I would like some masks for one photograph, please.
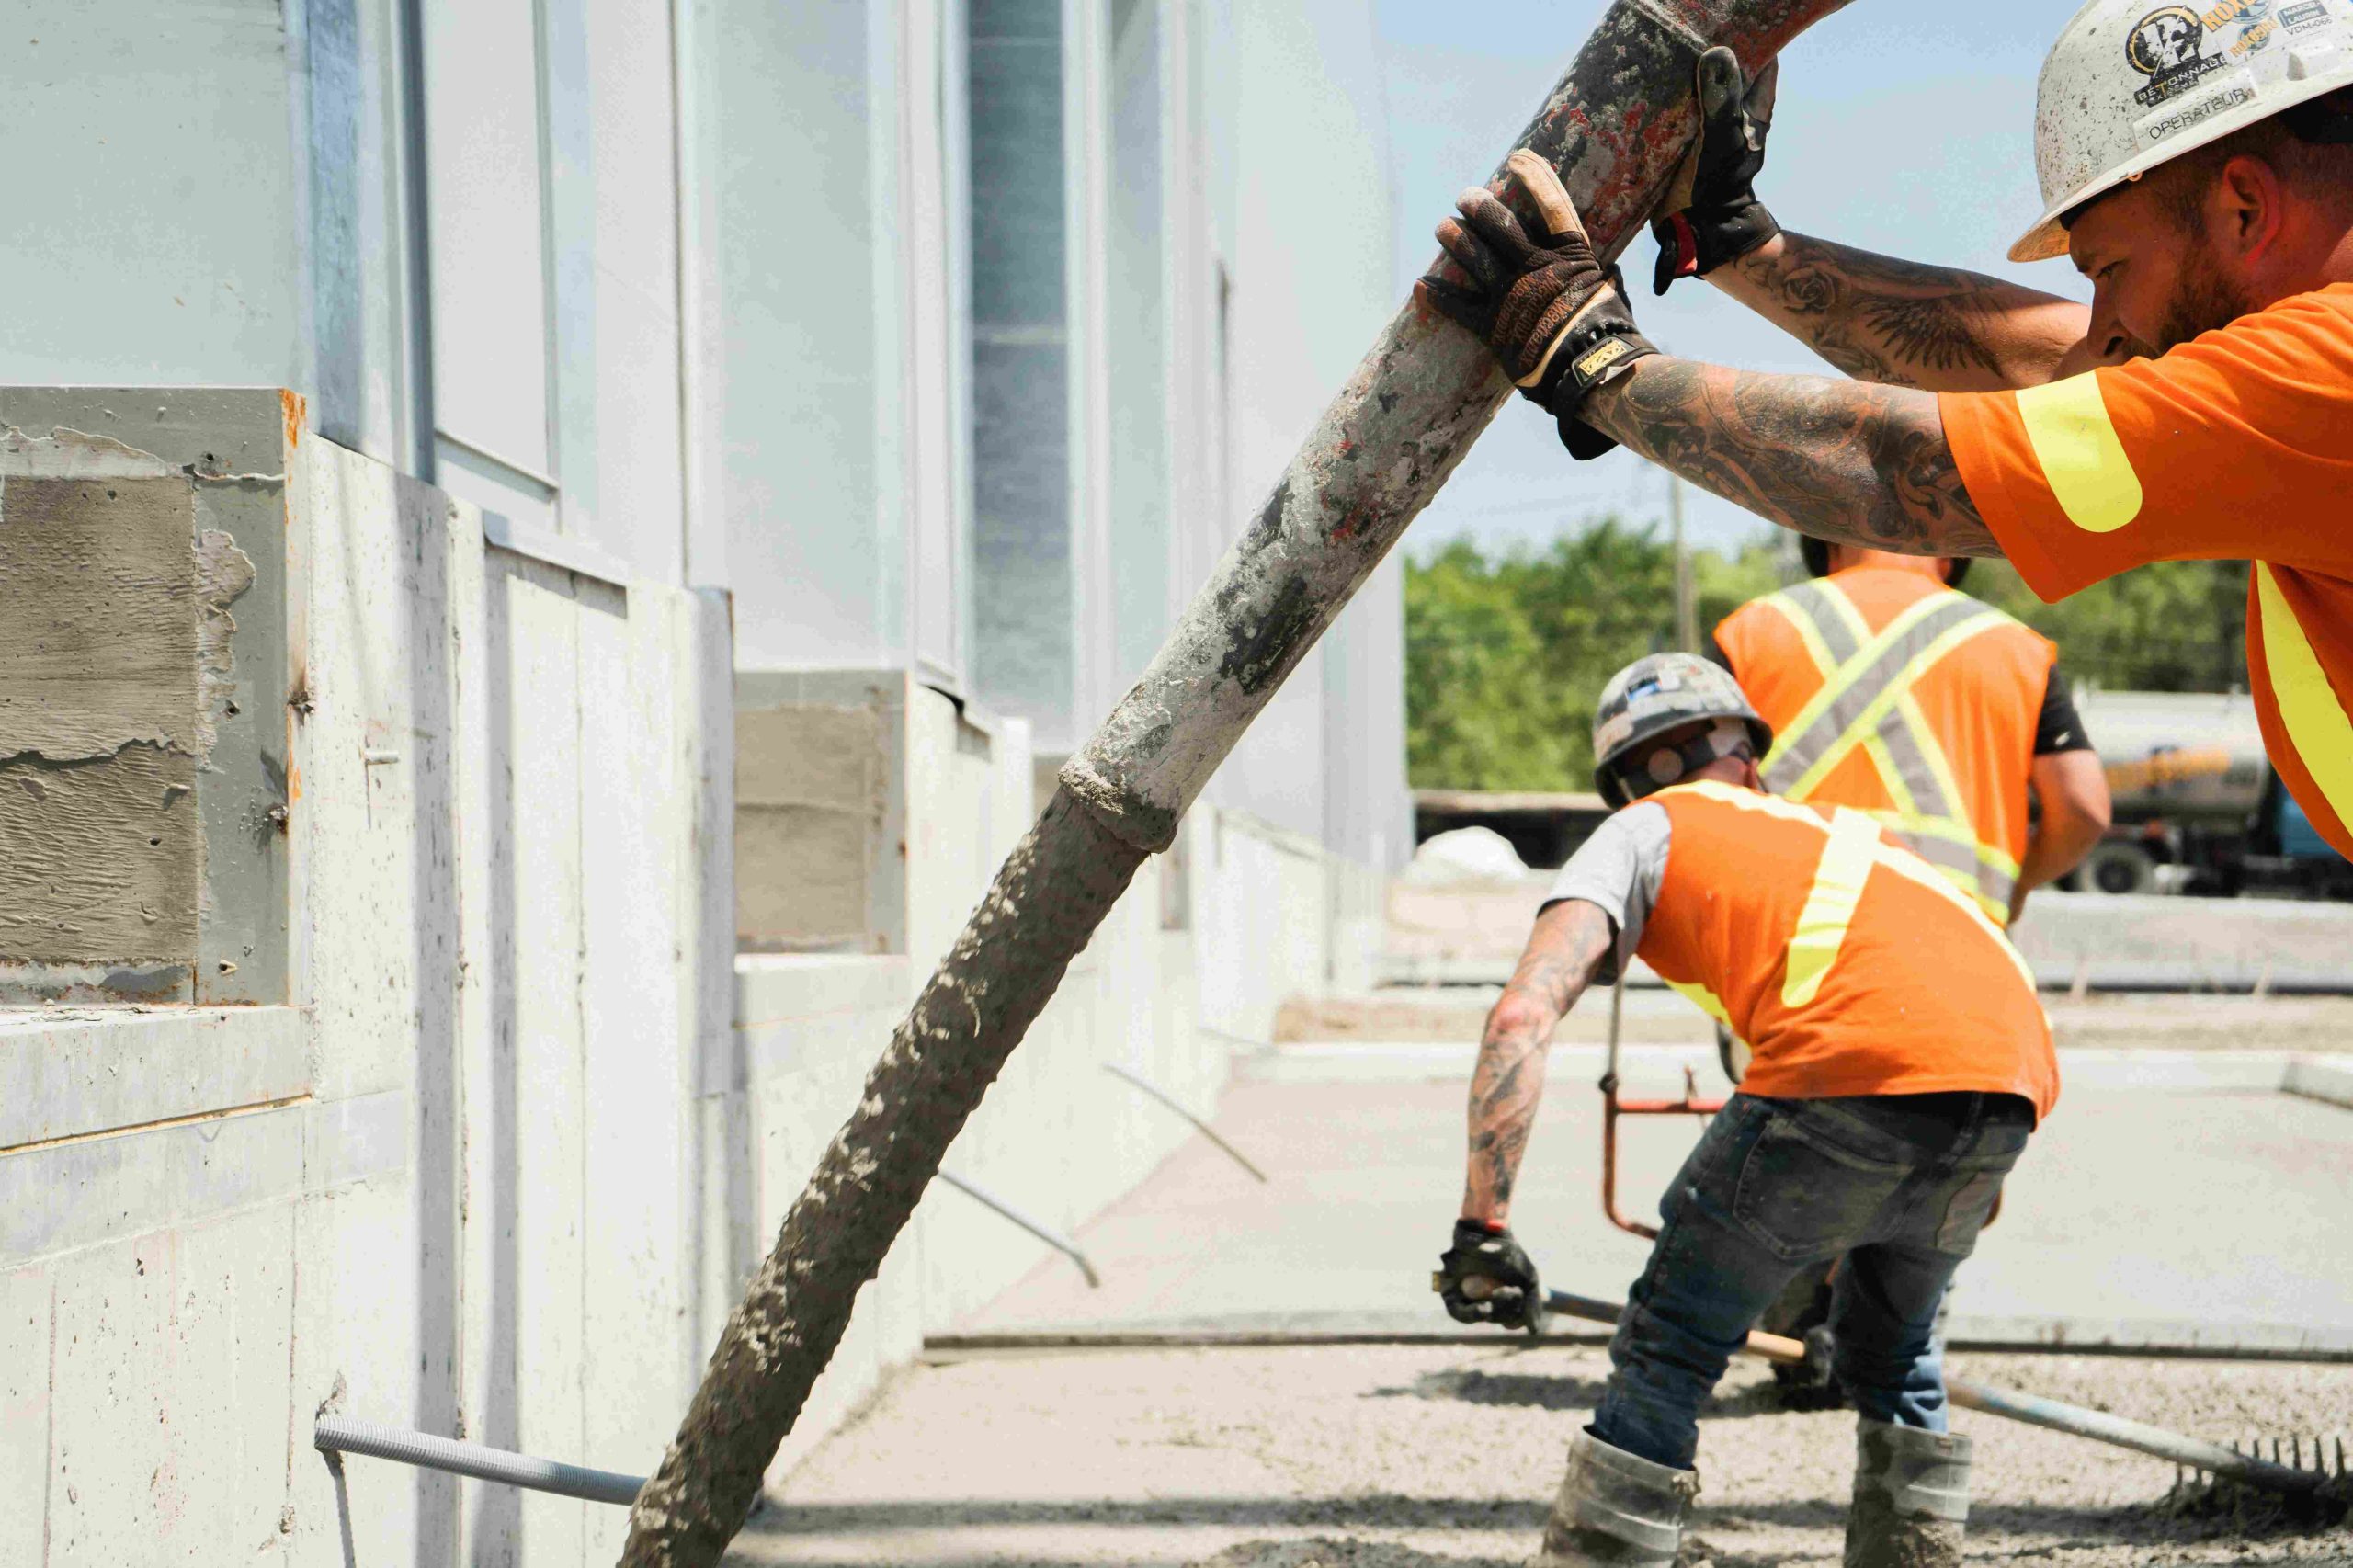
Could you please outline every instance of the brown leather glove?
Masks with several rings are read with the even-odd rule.
[[[1573,456],[1596,457],[1616,444],[1575,420],[1575,410],[1588,393],[1656,349],[1637,329],[1622,292],[1601,267],[1556,172],[1537,154],[1524,150],[1514,153],[1507,167],[1539,215],[1526,221],[1484,187],[1465,191],[1458,203],[1459,218],[1443,221],[1437,231],[1440,244],[1471,279],[1468,288],[1433,272],[1417,285],[1434,307],[1483,338],[1524,395],[1557,415]]]

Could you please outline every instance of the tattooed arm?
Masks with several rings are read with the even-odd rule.
[[[1592,982],[1613,940],[1609,917],[1597,904],[1571,897],[1552,904],[1540,915],[1516,971],[1487,1018],[1469,1101],[1469,1154],[1461,1217],[1501,1223],[1507,1219],[1513,1186],[1541,1096],[1548,1048],[1553,1028]]]
[[[1736,261],[1710,272],[1707,279],[1805,343],[1838,369],[1862,381],[1935,391],[1986,391],[2041,384],[2052,379],[2063,355],[2089,331],[2089,307],[1978,274],[1898,260],[1785,231]]]
[[[1577,417],[1663,467],[1779,525],[1822,539],[1904,553],[1951,556],[1997,556],[2002,552],[1966,493],[1946,438],[1933,393],[1822,378],[1745,372],[1659,355],[1648,358],[1584,399]]]

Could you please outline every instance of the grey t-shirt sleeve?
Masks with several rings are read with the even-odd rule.
[[[1669,848],[1670,819],[1662,805],[1639,802],[1610,815],[1584,843],[1563,868],[1547,896],[1546,904],[1572,898],[1595,903],[1610,918],[1619,937],[1615,952],[1631,954],[1639,944],[1662,884]],[[1612,981],[1617,973],[1614,959],[1603,965],[1599,979]]]

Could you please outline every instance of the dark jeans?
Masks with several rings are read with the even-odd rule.
[[[1663,1228],[1610,1346],[1615,1369],[1590,1428],[1600,1440],[1659,1464],[1689,1469],[1697,1444],[1697,1412],[1756,1320],[1802,1267],[1844,1255],[1832,1310],[1836,1369],[1864,1416],[1934,1431],[1947,1429],[1943,1374],[1931,1337],[1938,1303],[1954,1271],[1968,1255],[2032,1128],[2032,1107],[2014,1095],[1960,1093],[1783,1101],[1737,1094],[1713,1119],[1661,1203]]]

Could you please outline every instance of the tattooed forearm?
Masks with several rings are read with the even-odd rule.
[[[1664,467],[1775,522],[1818,538],[1910,554],[1992,556],[2001,553],[1961,481],[1931,393],[1820,378],[1748,373],[1661,356],[1650,358],[1589,396],[1579,412],[1585,421]]]
[[[1711,278],[1813,348],[1834,365],[1859,380],[1939,391],[1991,390],[2047,381],[2061,353],[2085,334],[2089,313],[2079,304],[1973,273],[1904,261],[1787,232]]]
[[[1469,1155],[1462,1212],[1465,1217],[1501,1221],[1506,1218],[1512,1191],[1543,1090],[1547,1048],[1553,1028],[1590,983],[1612,939],[1608,917],[1595,904],[1571,899],[1549,907],[1540,917],[1516,971],[1487,1019],[1469,1100]]]

